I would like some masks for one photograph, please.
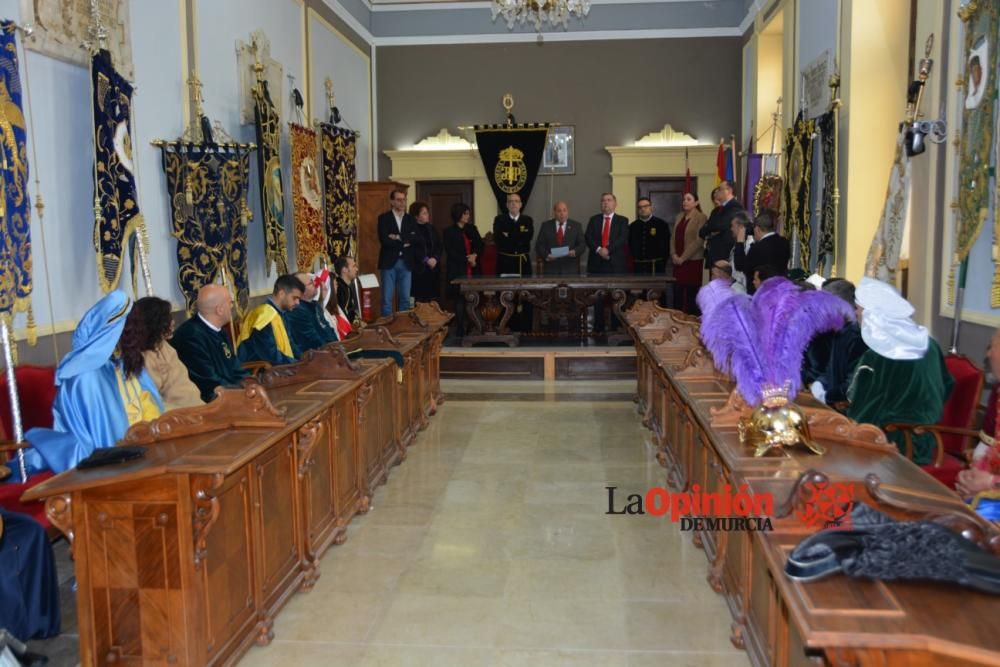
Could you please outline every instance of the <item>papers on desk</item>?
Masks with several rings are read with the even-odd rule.
[[[378,288],[379,284],[377,276],[374,274],[364,274],[357,277],[361,288],[366,289],[371,289]]]
[[[550,255],[554,258],[562,258],[569,257],[569,253],[570,249],[568,246],[562,246],[558,247],[554,247],[550,249]]]

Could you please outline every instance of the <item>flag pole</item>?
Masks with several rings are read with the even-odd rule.
[[[11,409],[14,442],[19,445],[24,439],[23,427],[15,369],[13,358],[13,351],[8,322],[5,317],[0,317],[0,336],[2,340],[3,352],[6,371],[8,390]],[[21,482],[27,481],[27,471],[24,450],[19,447],[16,452]]]
[[[961,262],[959,269],[959,273],[956,290],[954,317],[952,329],[951,344],[949,352],[953,354],[957,354],[962,311],[964,303],[964,295],[966,286],[968,263],[968,257]]]

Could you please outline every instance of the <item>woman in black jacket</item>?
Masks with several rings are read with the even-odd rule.
[[[409,213],[417,222],[414,242],[411,247],[413,269],[411,294],[417,302],[427,302],[440,300],[440,264],[442,252],[442,244],[440,236],[430,221],[430,212],[427,204],[417,201],[410,206]]]
[[[447,293],[449,297],[455,300],[456,321],[456,334],[461,337],[465,335],[465,303],[458,286],[451,283],[453,279],[481,275],[481,267],[479,259],[483,246],[481,237],[475,225],[471,223],[471,209],[467,204],[457,203],[452,206],[451,215],[454,224],[444,231],[444,245],[446,261],[446,274],[448,281]]]

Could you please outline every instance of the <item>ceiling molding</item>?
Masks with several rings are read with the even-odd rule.
[[[450,1],[446,0],[436,1],[412,2],[405,0],[398,2],[377,2],[373,4],[368,0],[361,0],[370,11],[377,13],[383,12],[443,10],[452,9],[489,9],[493,6],[491,0]],[[667,4],[676,4],[694,2],[702,2],[706,0],[591,0],[591,5],[621,5],[642,4],[646,5]]]
[[[371,31],[347,10],[336,0],[323,0],[324,4],[349,26],[353,30],[364,40],[371,46],[375,46],[375,38]],[[367,0],[363,0],[366,7],[371,11],[371,6]]]
[[[447,35],[413,35],[380,37],[376,35],[336,0],[323,0],[324,4],[372,47],[385,46],[514,43],[586,41],[715,37],[739,37],[752,27],[761,7],[769,0],[754,0],[740,24],[735,27],[674,28],[623,30],[594,30],[542,32],[538,33],[524,32]],[[361,0],[368,12],[450,9],[490,8],[490,1],[459,2],[425,2],[385,5],[381,4],[372,5],[370,0]],[[699,2],[703,0],[645,0],[638,2],[634,0],[591,0],[596,5],[637,4],[661,4]]]
[[[648,39],[716,37],[738,37],[743,34],[738,27],[722,28],[658,29],[636,30],[612,30],[561,32],[521,33],[467,35],[439,35],[380,37],[375,37],[374,46],[383,46],[450,45],[460,44],[516,43],[588,41],[602,41]]]

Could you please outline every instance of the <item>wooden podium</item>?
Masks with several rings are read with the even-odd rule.
[[[389,196],[391,191],[398,188],[407,191],[408,185],[393,181],[371,181],[358,183],[358,263],[361,274],[373,273],[381,278],[378,266],[378,258],[381,245],[378,237],[377,222],[378,216],[390,209]],[[367,321],[377,319],[381,314],[381,288],[368,290],[372,301],[372,315]]]

